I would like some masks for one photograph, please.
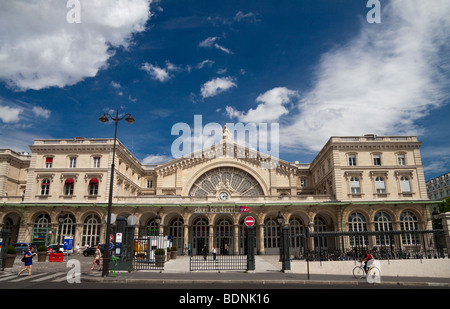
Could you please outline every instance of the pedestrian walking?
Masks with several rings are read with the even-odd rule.
[[[33,253],[34,249],[34,247],[29,247],[29,249],[26,253],[24,257],[24,258],[28,259],[25,262],[25,268],[18,272],[18,277],[24,271],[28,269],[28,276],[31,276],[32,266],[32,259],[36,254],[37,253]]]
[[[101,271],[101,254],[100,247],[98,244],[96,247],[96,250],[94,254],[94,259],[93,264],[91,268],[92,271],[97,264],[98,266],[98,270]]]
[[[206,244],[203,248],[203,255],[205,261],[207,259],[208,251]]]
[[[214,262],[216,259],[217,249],[214,245],[213,250],[212,254],[213,252],[213,258]]]

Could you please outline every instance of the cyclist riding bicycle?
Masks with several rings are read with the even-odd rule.
[[[369,251],[365,251],[365,254],[361,260],[361,262],[364,262],[364,269],[367,274],[368,268],[369,261],[370,262],[372,262],[373,258],[368,252]]]

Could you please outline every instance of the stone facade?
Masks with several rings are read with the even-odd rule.
[[[302,233],[305,227],[318,231],[378,230],[384,228],[395,230],[406,229],[427,229],[431,228],[430,211],[433,206],[428,199],[420,153],[421,144],[415,136],[391,136],[379,137],[368,135],[352,137],[331,137],[312,163],[292,163],[272,158],[230,142],[225,138],[221,143],[196,153],[161,164],[144,166],[121,142],[117,142],[113,188],[113,213],[118,217],[136,216],[138,220],[135,230],[136,234],[162,233],[173,236],[175,243],[180,249],[189,243],[194,251],[205,245],[237,253],[244,250],[245,227],[244,218],[250,215],[254,217],[257,234],[256,250],[260,254],[277,254],[279,249],[276,218],[279,211],[284,217],[284,224],[290,227],[291,235]],[[0,150],[0,224],[5,228],[11,229],[13,240],[47,243],[65,235],[74,236],[74,243],[93,245],[104,242],[106,213],[109,193],[113,147],[113,139],[75,139],[36,140],[30,148],[31,154],[17,153],[8,149]],[[60,227],[57,219],[62,211],[66,218]],[[160,227],[154,224],[158,213],[162,218]],[[302,245],[293,240],[292,247]],[[368,246],[376,246],[372,241]]]

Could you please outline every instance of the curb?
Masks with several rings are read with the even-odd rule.
[[[246,280],[230,280],[186,279],[136,279],[130,278],[120,279],[108,277],[107,278],[101,277],[83,276],[83,281],[90,282],[113,283],[138,284],[157,284],[168,285],[179,284],[183,285],[204,284],[226,285],[233,284],[257,284],[261,285],[272,284],[289,286],[290,285],[344,285],[365,286],[369,287],[373,285],[382,286],[424,286],[433,287],[450,288],[450,283],[422,282],[402,282],[388,281],[370,284],[364,281],[347,281],[325,280],[283,280],[285,279],[277,280],[254,280],[250,279]]]

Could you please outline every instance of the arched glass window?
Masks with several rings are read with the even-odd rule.
[[[233,248],[233,225],[230,219],[226,218],[220,218],[217,222],[215,229],[215,235],[216,243],[215,245],[218,250],[218,253],[223,255],[231,253],[231,251]]]
[[[356,212],[355,212],[351,214],[350,215],[348,219],[349,227],[349,231],[352,232],[362,232],[367,231],[367,222],[365,216],[360,213]],[[350,239],[350,244],[353,246],[368,246],[368,236],[364,236],[359,235],[355,236],[351,236]]]
[[[375,215],[374,220],[374,225],[375,231],[384,231],[388,232],[393,230],[393,224],[391,216],[385,212],[379,212]],[[394,243],[394,239],[392,236],[382,235],[377,235],[376,238],[376,245],[381,246],[386,246],[393,245]]]
[[[146,225],[147,235],[150,236],[159,236],[160,234],[160,224],[157,223],[155,219],[156,218],[152,218],[148,220]]]
[[[317,215],[314,219],[314,232],[326,232],[327,230],[327,226],[325,221],[322,217],[318,216]],[[316,248],[323,248],[321,249],[327,248],[327,238],[325,237],[314,237],[314,244]]]
[[[92,178],[89,183],[89,187],[88,189],[89,195],[98,195],[98,179],[96,178]]]
[[[67,178],[64,185],[64,195],[73,195],[74,189],[74,180],[71,178]]]
[[[270,217],[270,218],[265,219],[264,226],[264,246],[266,249],[279,248],[279,237],[280,239],[279,231],[279,226],[275,218],[274,217]],[[275,253],[278,251],[272,251],[270,252],[268,251],[269,254]]]
[[[50,185],[50,180],[46,178],[44,179],[43,180],[41,184],[41,195],[49,195]]]
[[[83,223],[82,241],[81,244],[83,246],[90,246],[88,247],[94,246],[100,243],[100,232],[101,222],[99,217],[95,214],[92,214],[87,216]]]
[[[204,248],[208,249],[209,251],[208,245],[209,247],[209,231],[208,222],[206,218],[200,217],[195,220],[192,226],[192,254],[197,254],[199,255],[203,253]]]
[[[415,214],[409,211],[406,211],[400,214],[400,227],[402,231],[410,231],[417,230],[418,228],[418,222],[417,218]],[[418,236],[415,234],[407,233],[409,234],[402,234],[402,243],[405,245],[415,245],[420,243]]]
[[[304,239],[303,237],[299,237],[297,236],[304,233],[304,225],[302,219],[297,217],[291,217],[289,221],[289,230],[291,243],[291,247],[295,249],[298,248],[304,247]]]
[[[67,236],[74,236],[75,234],[75,217],[71,214],[66,214],[63,222],[60,226],[61,230],[57,232],[59,233],[57,235],[58,237],[57,242],[60,243],[64,243],[64,237]]]
[[[173,245],[177,247],[178,252],[181,253],[184,247],[184,231],[183,226],[184,222],[182,218],[181,217],[177,217],[173,219],[172,219],[169,224],[169,233],[173,238]]]
[[[34,224],[34,228],[48,228],[50,224],[51,220],[50,221],[50,216],[47,214],[41,214],[35,219]]]

